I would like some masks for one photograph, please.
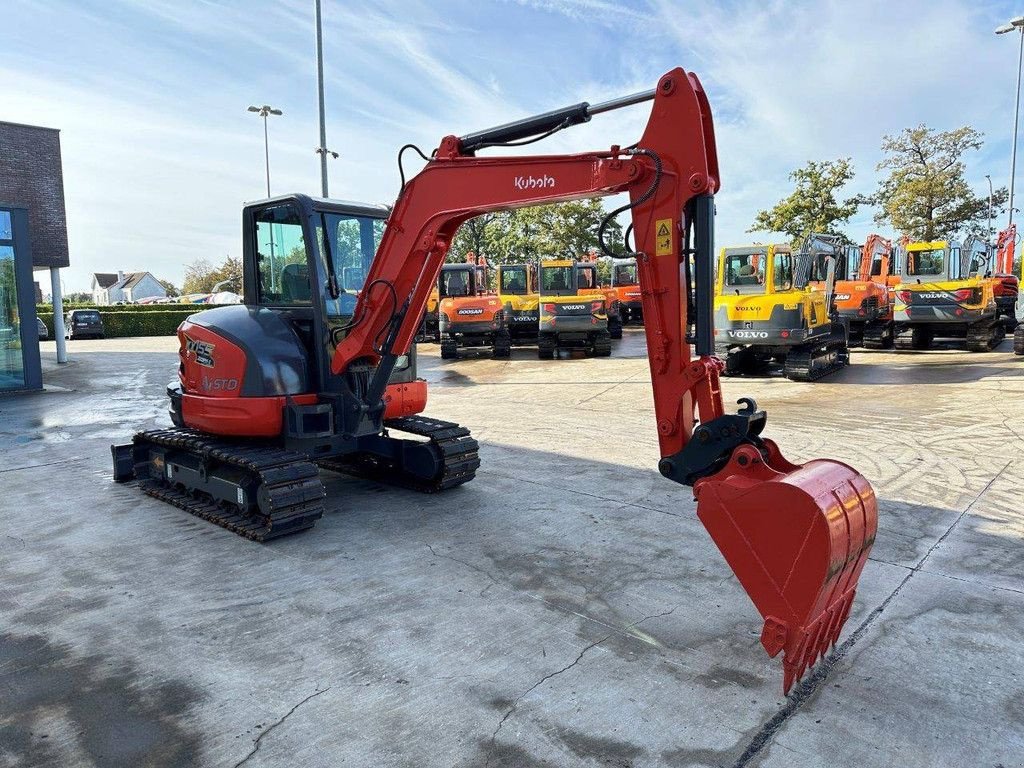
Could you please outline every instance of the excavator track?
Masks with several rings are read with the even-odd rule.
[[[1005,326],[1000,318],[993,320],[974,323],[967,330],[966,345],[967,351],[978,352],[986,352],[994,350],[1004,339],[1006,333]]]
[[[1013,341],[1013,351],[1015,355],[1024,355],[1024,324],[1019,324],[1014,332]]]
[[[843,340],[834,339],[821,344],[796,346],[787,354],[784,365],[784,374],[786,378],[795,381],[809,382],[817,380],[846,366],[849,361],[849,352],[846,344]]]
[[[894,335],[891,323],[879,322],[871,322],[865,324],[863,328],[861,344],[865,349],[889,349],[893,347],[894,343]]]
[[[251,442],[236,442],[197,433],[187,429],[169,429],[136,433],[133,439],[134,446],[158,447],[198,458],[207,468],[233,468],[255,492],[249,494],[249,503],[241,505],[218,500],[203,492],[146,471],[139,473],[140,487],[145,493],[254,541],[262,542],[311,528],[323,516],[325,491],[316,466],[305,455],[277,447]]]
[[[395,430],[427,438],[443,465],[433,478],[423,478],[405,471],[393,462],[373,454],[354,454],[344,459],[327,458],[316,461],[320,467],[329,470],[426,493],[433,493],[446,490],[473,480],[480,465],[477,440],[471,437],[470,430],[455,423],[417,415],[386,420],[384,425],[388,431]]]

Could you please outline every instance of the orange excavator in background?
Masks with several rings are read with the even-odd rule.
[[[591,252],[581,257],[573,266],[574,277],[576,281],[577,295],[584,296],[600,295],[604,296],[608,322],[608,334],[611,339],[622,339],[624,321],[621,314],[621,306],[618,301],[617,292],[607,285],[602,285],[598,274],[596,253]]]
[[[697,77],[678,68],[666,73],[652,90],[597,104],[582,103],[467,135],[445,137],[420,172],[404,182],[393,209],[285,195],[249,204],[243,210],[244,305],[223,306],[192,315],[179,327],[180,380],[169,388],[174,428],[138,432],[131,443],[112,447],[115,481],[138,479],[147,493],[257,540],[310,527],[322,513],[325,493],[317,468],[348,472],[407,487],[436,492],[471,478],[479,461],[475,442],[461,426],[411,414],[425,408],[426,383],[408,375],[415,360],[414,336],[452,240],[463,222],[489,212],[625,193],[629,201],[605,217],[597,235],[605,254],[614,255],[604,236],[610,220],[626,211],[632,213],[662,475],[693,490],[701,520],[763,618],[761,644],[772,657],[782,652],[786,690],[835,643],[846,621],[877,530],[877,504],[871,485],[854,468],[827,458],[792,464],[764,433],[768,416],[746,397],[737,412],[726,412],[719,377],[724,364],[713,355],[714,217],[719,175],[710,107]],[[644,135],[603,150],[557,155],[483,155],[489,147],[507,147],[588,121],[596,114],[653,100]],[[343,293],[338,278],[347,260],[362,258],[369,271],[357,297]],[[264,249],[272,231],[277,246],[306,260],[284,265]]]
[[[832,312],[848,329],[850,347],[861,346],[870,349],[890,349],[893,345],[894,335],[892,286],[897,278],[892,275],[895,255],[891,241],[877,234],[871,234],[862,247],[851,245],[842,238],[824,235],[810,235],[803,248],[812,250],[812,284],[824,291],[826,270],[823,260],[828,254],[836,258],[834,293],[832,299]]]
[[[1019,279],[1014,272],[1014,265],[1017,237],[1015,224],[1011,224],[999,233],[991,262],[993,276],[996,280],[993,289],[998,310],[1008,331],[1015,329],[1018,323],[1016,315],[1016,305],[1019,293]]]
[[[441,358],[446,359],[456,359],[460,349],[488,348],[494,358],[509,358],[511,353],[511,338],[509,324],[500,298],[488,288],[488,265],[486,259],[471,252],[466,255],[466,263],[456,270],[452,264],[448,272],[442,271],[441,277],[445,295],[438,303],[438,322]]]

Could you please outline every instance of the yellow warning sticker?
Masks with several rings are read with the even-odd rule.
[[[673,230],[672,219],[661,219],[656,221],[656,256],[672,255],[673,251]]]

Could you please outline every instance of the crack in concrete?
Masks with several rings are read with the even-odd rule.
[[[496,585],[500,586],[500,582],[487,570],[470,562],[451,555],[437,553],[431,544],[425,543],[431,554],[438,558],[447,559],[465,566],[476,572],[484,575],[489,579],[490,583],[479,592],[479,596],[483,597],[486,592],[492,587]]]
[[[581,651],[573,662],[554,672],[547,674],[514,700],[509,709],[505,712],[492,734],[484,767],[489,768],[498,735],[505,723],[517,709],[521,701],[533,691],[545,682],[563,673],[576,666],[589,651],[601,645],[608,640],[615,634],[620,633],[627,637],[631,637],[628,631],[651,619],[670,615],[681,606],[677,604],[668,610],[658,613],[645,616],[638,620],[627,625],[625,631],[617,630],[588,645]]]
[[[834,667],[842,660],[923,566],[932,553],[944,542],[962,520],[1011,465],[1013,461],[1008,461],[1004,466],[985,486],[932,545],[916,565],[909,568],[907,574],[890,594],[864,620],[850,636],[812,670],[811,674],[802,680],[787,698],[786,704],[771,717],[755,735],[739,758],[733,764],[732,768],[745,768],[769,744],[776,734],[815,692],[826,679]]]
[[[261,740],[287,719],[300,707],[312,699],[329,690],[330,686],[324,689],[317,689],[311,694],[300,701],[295,705],[282,717],[260,733],[254,741],[252,750],[240,761],[235,764],[234,768],[239,768],[251,759],[259,750]]]
[[[505,723],[516,710],[523,699],[545,682],[564,673],[578,664],[589,651],[607,641],[613,635],[609,634],[603,638],[588,645],[580,652],[574,661],[559,670],[547,674],[516,698],[500,720],[492,734],[484,767],[489,768],[493,754],[497,737]]]

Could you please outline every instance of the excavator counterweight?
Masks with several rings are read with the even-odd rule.
[[[746,398],[737,413],[725,413],[720,385],[723,363],[714,356],[714,196],[720,185],[712,115],[699,78],[679,68],[666,73],[652,90],[592,106],[584,103],[464,136],[445,136],[420,172],[405,182],[392,210],[289,195],[251,204],[244,209],[245,305],[195,314],[180,328],[180,381],[169,389],[174,429],[140,433],[132,445],[114,446],[115,480],[140,479],[149,493],[258,540],[310,527],[322,513],[324,492],[315,468],[338,470],[433,493],[471,481],[479,464],[477,443],[462,426],[419,416],[426,403],[426,384],[415,377],[415,336],[453,238],[463,222],[485,213],[625,193],[630,202],[607,215],[597,234],[605,256],[623,256],[604,241],[607,224],[618,214],[631,213],[638,278],[661,458],[658,470],[670,480],[693,487],[699,516],[764,619],[763,645],[771,655],[784,654],[786,690],[836,640],[846,619],[877,527],[877,506],[868,481],[847,465],[822,458],[799,466],[786,461],[773,442],[762,437],[767,415]],[[653,100],[647,127],[638,142],[580,154],[476,156],[489,147],[512,146],[585,122],[598,113]]]

